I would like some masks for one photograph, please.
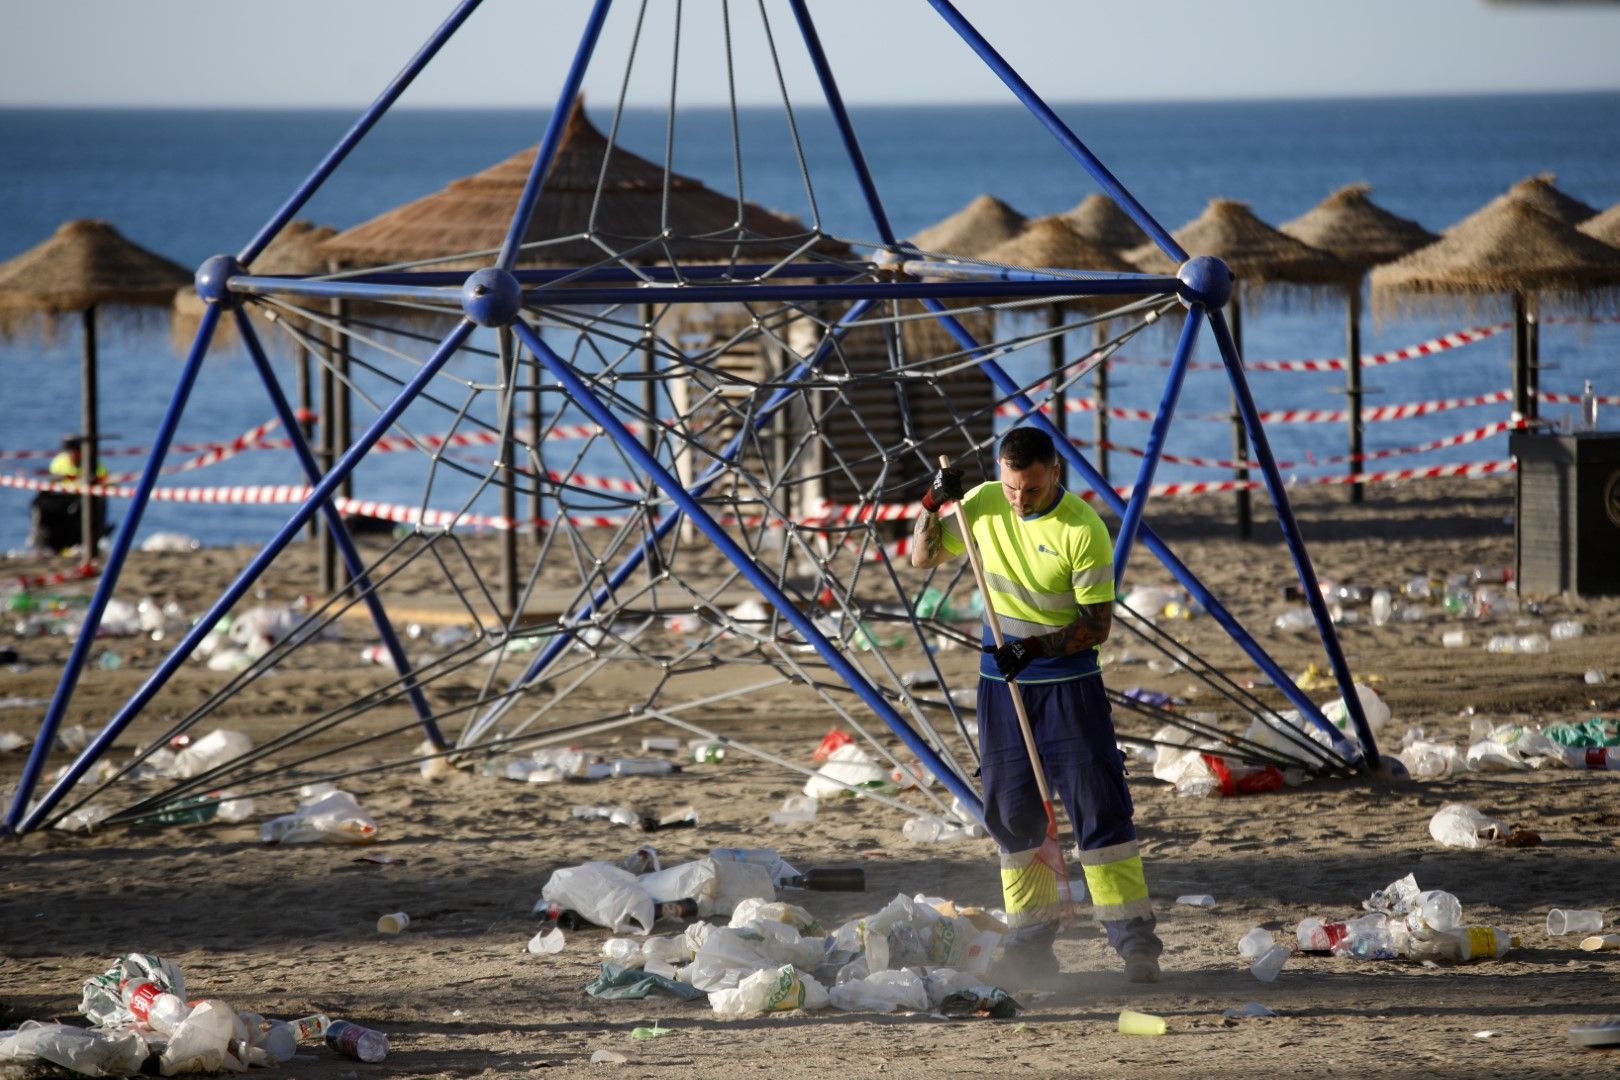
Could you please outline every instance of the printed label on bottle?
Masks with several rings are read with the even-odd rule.
[[[1498,949],[1498,939],[1495,929],[1491,927],[1468,927],[1467,934],[1471,958],[1496,957]]]
[[[166,991],[156,983],[150,982],[142,982],[131,992],[128,1003],[129,1010],[138,1020],[145,1022],[149,1020],[150,1010],[157,997]]]

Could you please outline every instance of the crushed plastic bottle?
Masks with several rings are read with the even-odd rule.
[[[1396,958],[1398,951],[1389,916],[1379,912],[1373,912],[1346,922],[1346,936],[1330,950],[1336,955],[1365,959],[1387,960]]]
[[[1335,946],[1345,939],[1348,933],[1347,923],[1340,921],[1327,921],[1315,916],[1301,920],[1296,929],[1296,941],[1301,952],[1332,952]]]
[[[382,1062],[386,1057],[389,1049],[387,1037],[382,1033],[347,1021],[338,1020],[331,1023],[324,1036],[325,1043],[334,1050],[348,1057],[367,1063]]]

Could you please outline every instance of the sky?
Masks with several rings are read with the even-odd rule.
[[[1491,4],[1481,0],[1224,0],[1153,0],[958,0],[958,6],[1044,96],[1057,101],[1282,98],[1620,89],[1620,4]],[[54,0],[6,6],[0,44],[0,106],[355,107],[370,100],[451,9],[450,0],[285,0],[256,4],[215,0]],[[923,0],[810,0],[823,41],[848,101],[865,104],[995,102],[1007,94]],[[588,11],[586,0],[487,0],[400,102],[407,107],[516,107],[550,104]],[[679,99],[686,104],[723,103],[728,93],[719,0],[686,0],[680,36]],[[649,0],[627,101],[641,105],[668,103],[677,0]],[[777,81],[756,0],[732,0],[734,78],[741,103],[773,101]],[[616,100],[641,2],[617,0],[585,85],[592,99]],[[810,78],[785,0],[763,0],[791,88]]]

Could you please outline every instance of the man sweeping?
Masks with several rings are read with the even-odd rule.
[[[1041,430],[1019,426],[1005,435],[998,450],[998,479],[964,492],[961,472],[943,466],[934,476],[912,535],[911,565],[929,569],[967,550],[962,534],[941,512],[946,503],[959,502],[982,560],[986,605],[985,654],[981,660],[977,710],[986,827],[1000,847],[1004,903],[1012,928],[1003,958],[1009,969],[1035,979],[1054,977],[1059,968],[1052,949],[1063,907],[1057,871],[1041,853],[1048,836],[1048,815],[1014,707],[1013,694],[1021,693],[1040,763],[1076,830],[1084,876],[1094,909],[1132,982],[1157,982],[1162,944],[1158,939],[1133,824],[1133,807],[1097,660],[1097,647],[1109,637],[1113,596],[1112,544],[1105,524],[1086,502],[1063,488],[1055,443]],[[995,617],[1005,643],[996,648],[990,619]]]

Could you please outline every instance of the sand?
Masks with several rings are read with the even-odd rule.
[[[772,826],[765,817],[801,781],[780,767],[736,755],[672,778],[633,778],[592,785],[521,784],[459,773],[433,783],[408,770],[358,777],[347,784],[379,822],[381,839],[371,847],[259,847],[255,824],[37,834],[0,844],[0,1026],[74,1014],[80,983],[124,950],[152,951],[181,963],[191,990],[278,1017],[323,1011],[387,1031],[393,1048],[386,1064],[365,1067],[312,1045],[273,1075],[297,1077],[574,1075],[1010,1075],[1612,1075],[1613,1053],[1573,1050],[1564,1039],[1569,1025],[1620,1011],[1620,962],[1543,932],[1548,907],[1592,907],[1620,917],[1614,773],[1552,770],[1427,782],[1339,780],[1243,799],[1183,799],[1133,764],[1138,827],[1166,950],[1162,985],[1130,986],[1099,936],[1085,930],[1059,943],[1066,982],[1049,996],[1026,997],[1022,1023],[827,1012],[725,1022],[701,1003],[597,1001],[584,994],[607,931],[571,932],[562,955],[535,958],[524,949],[537,924],[529,912],[552,868],[591,858],[616,858],[649,839],[670,862],[720,846],[772,845],[800,866],[864,866],[866,894],[805,894],[799,899],[827,923],[876,909],[901,891],[994,905],[999,898],[989,841],[922,846],[902,838],[900,812],[869,801],[831,803],[811,826]],[[1580,618],[1587,634],[1542,656],[1490,656],[1478,626],[1471,649],[1440,649],[1441,621],[1341,629],[1353,670],[1376,683],[1394,712],[1386,742],[1414,724],[1461,743],[1472,719],[1571,720],[1620,707],[1614,685],[1586,686],[1587,667],[1620,668],[1620,602],[1549,599],[1535,622]],[[1334,580],[1395,587],[1414,574],[1511,563],[1510,486],[1497,480],[1372,489],[1364,506],[1348,507],[1341,492],[1303,495],[1299,511],[1320,574]],[[1502,960],[1445,968],[1297,955],[1269,986],[1249,975],[1234,943],[1254,925],[1289,936],[1300,917],[1353,915],[1367,893],[1406,873],[1458,895],[1470,920],[1518,933],[1523,945]],[[1290,605],[1280,594],[1290,569],[1273,527],[1246,545],[1231,538],[1229,501],[1213,498],[1162,506],[1151,519],[1246,623],[1259,629]],[[312,651],[317,667],[285,670],[210,719],[262,739],[377,682],[377,672],[354,663],[363,635]],[[707,722],[801,763],[834,720],[824,706],[786,686],[707,711]],[[120,596],[169,595],[195,611],[252,553],[228,549],[133,559]],[[1537,849],[1443,850],[1427,834],[1431,814],[1455,800],[1542,833]],[[148,675],[157,654],[122,641],[123,668],[84,677],[69,722],[102,719]],[[701,827],[647,837],[604,821],[572,821],[577,802],[697,807]],[[7,639],[33,667],[0,675],[0,696],[47,696],[66,650],[61,639]],[[117,756],[226,679],[191,665],[120,743]],[[1252,678],[1210,619],[1176,624],[1189,645]],[[1117,1035],[1114,1020],[1123,1006],[1166,1016],[1171,1033],[1155,1040]],[[310,586],[307,551],[264,583],[266,598],[285,600]],[[1267,644],[1290,671],[1322,658],[1312,639],[1266,633]],[[1131,665],[1113,671],[1110,683],[1185,692],[1187,681]],[[646,723],[579,742],[619,753],[668,728]],[[33,731],[40,709],[0,708],[0,730]],[[405,934],[378,936],[376,917],[400,909],[413,917]],[[1277,1017],[1226,1021],[1221,1010],[1257,1000]],[[657,1041],[631,1042],[629,1029],[657,1020],[674,1033]],[[759,673],[724,665],[706,676],[718,686]],[[1137,580],[1169,580],[1140,548]],[[971,655],[942,653],[948,673],[965,679]],[[0,784],[16,780],[24,754],[0,758]],[[410,749],[409,733],[367,750],[373,757]],[[627,688],[615,683],[581,700],[608,706]],[[626,1065],[588,1065],[596,1049],[624,1052]],[[1212,910],[1174,904],[1185,893],[1213,894]],[[19,559],[5,573],[38,573],[45,564]],[[1147,734],[1145,722],[1121,716],[1120,730]],[[357,860],[362,854],[397,857],[391,866]]]

